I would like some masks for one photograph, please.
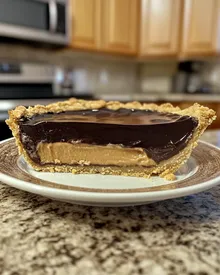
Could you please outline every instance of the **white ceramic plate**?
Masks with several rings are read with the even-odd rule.
[[[154,177],[150,179],[131,177],[100,175],[74,175],[70,173],[47,173],[34,171],[18,154],[14,139],[11,139],[0,142],[0,180],[5,183],[14,187],[33,193],[59,200],[78,204],[108,206],[122,206],[143,204],[188,195],[208,189],[220,183],[220,150],[216,147],[204,142],[200,142],[196,149],[194,150],[190,159],[177,173],[177,180],[173,181],[167,181],[158,177]]]

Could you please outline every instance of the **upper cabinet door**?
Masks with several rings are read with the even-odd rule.
[[[181,6],[181,0],[141,0],[141,20],[140,43],[140,55],[143,56],[156,55],[154,56],[167,55],[177,55],[178,53],[179,30]]]
[[[100,0],[71,0],[72,34],[72,46],[83,49],[98,49],[100,46]]]
[[[184,3],[183,34],[181,51],[183,55],[204,54],[211,54],[216,53],[217,49],[218,30],[219,18],[219,0],[185,0]]]
[[[137,38],[138,16],[138,0],[101,0],[102,28],[102,49],[108,52],[115,52],[127,54],[137,54]]]

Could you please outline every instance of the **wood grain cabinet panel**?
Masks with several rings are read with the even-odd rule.
[[[180,22],[181,0],[141,0],[141,15],[140,38],[140,56],[159,55],[178,55],[178,49]]]
[[[202,54],[207,55],[211,55],[217,53],[218,47],[219,30],[220,8],[220,0],[184,0],[183,26],[182,36],[181,51],[183,55],[200,55]]]
[[[100,0],[71,0],[72,33],[72,40],[71,46],[78,48],[87,49],[95,49],[95,50],[100,48],[100,37],[101,23]]]
[[[102,43],[102,49],[108,52],[127,54],[137,54],[137,44],[138,12],[138,0],[102,0],[101,3],[102,27],[101,31]]]

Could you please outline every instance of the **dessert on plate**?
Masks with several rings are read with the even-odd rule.
[[[73,98],[66,101],[51,104],[46,106],[38,105],[27,108],[20,106],[9,112],[9,118],[6,122],[11,129],[20,153],[33,168],[38,171],[82,173],[99,173],[103,174],[145,177],[156,175],[170,179],[174,179],[174,174],[182,164],[186,162],[197,143],[198,139],[207,127],[215,118],[215,111],[197,104],[182,110],[178,107],[174,107],[169,103],[160,105],[152,104],[142,104],[138,102],[121,103],[117,102],[106,102],[102,100],[92,101],[78,100]]]

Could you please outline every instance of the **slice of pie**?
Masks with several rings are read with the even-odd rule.
[[[33,168],[39,171],[85,173],[99,173],[103,174],[148,177],[152,175],[159,175],[168,179],[174,179],[173,174],[189,157],[193,148],[197,145],[197,140],[206,128],[215,118],[215,111],[196,104],[183,110],[168,103],[159,106],[154,104],[142,104],[135,102],[128,103],[97,101],[88,101],[71,99],[66,101],[43,106],[39,105],[27,108],[20,106],[9,112],[9,119],[6,121],[13,133],[20,153]]]

